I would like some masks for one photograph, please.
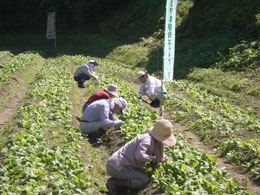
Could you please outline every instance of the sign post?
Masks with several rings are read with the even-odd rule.
[[[161,99],[163,94],[162,88],[163,90],[163,81],[172,81],[174,76],[174,63],[175,43],[175,22],[176,18],[177,0],[167,0],[166,7],[165,26],[164,46],[163,65],[162,76],[161,83],[162,81],[161,92]],[[163,108],[164,110],[163,103],[160,103],[160,108],[159,115],[162,116]]]
[[[165,29],[164,45],[163,70],[164,76],[163,80],[167,81],[171,81],[173,80],[174,72],[174,63],[175,43],[175,24],[176,16],[177,0],[167,0],[166,10]]]
[[[54,39],[55,41],[55,49],[56,47],[56,31],[55,16],[55,12],[49,12],[47,15],[47,39]]]

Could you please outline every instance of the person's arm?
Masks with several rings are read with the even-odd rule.
[[[116,116],[115,117],[115,113],[114,115],[111,111],[109,115],[110,120],[116,121],[117,120],[118,120]]]
[[[141,139],[138,146],[136,151],[135,154],[136,159],[141,162],[150,162],[152,161],[157,157],[147,154],[147,152],[150,146],[151,138],[149,137],[145,137]]]
[[[143,96],[145,88],[145,84],[142,84],[139,89],[139,93],[138,97],[141,98]]]
[[[163,162],[164,162],[168,160],[172,161],[174,160],[170,157],[169,157],[163,153],[162,163]]]
[[[98,78],[97,74],[96,76],[95,73],[94,74],[93,69],[94,65],[90,64],[92,65],[88,65],[88,75],[92,77],[97,80]]]
[[[103,106],[102,105],[101,116],[101,120],[105,126],[110,127],[116,126],[124,123],[123,122],[123,121],[117,119],[115,120],[110,120],[110,117],[109,119],[110,112],[109,107]]]

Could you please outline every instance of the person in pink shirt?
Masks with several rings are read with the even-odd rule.
[[[107,172],[111,177],[107,182],[106,185],[111,195],[116,194],[118,189],[123,188],[139,188],[144,186],[149,183],[149,177],[145,174],[143,166],[146,162],[150,162],[154,170],[160,161],[161,162],[172,159],[163,154],[163,146],[173,146],[176,144],[176,140],[172,133],[172,125],[170,121],[163,119],[156,122],[155,126],[143,134],[138,134],[134,139],[127,143],[122,147],[118,150],[108,159],[106,168]]]
[[[109,99],[113,97],[117,97],[118,96],[117,91],[117,86],[112,84],[109,84],[107,88],[108,89],[100,90],[99,90],[95,92],[90,96],[92,97],[89,97],[88,101],[84,104],[82,109],[82,113],[84,113],[84,112],[89,105],[93,102],[97,100],[104,99]]]

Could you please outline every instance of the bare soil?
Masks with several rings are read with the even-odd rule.
[[[16,93],[8,102],[8,104],[9,106],[4,108],[1,110],[0,111],[0,131],[4,125],[11,119],[13,115],[16,111],[18,106],[24,97],[25,97],[27,90],[28,92],[29,84],[25,84],[27,85],[22,85]],[[4,89],[6,89],[5,87]]]
[[[0,58],[0,62],[3,62],[1,63],[5,62],[13,56],[11,54],[7,54],[5,55]],[[0,68],[1,68],[1,67],[0,66]]]

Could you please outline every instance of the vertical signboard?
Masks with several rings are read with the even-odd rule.
[[[49,12],[47,15],[47,39],[55,39],[55,48],[56,46],[56,32],[55,17],[55,12]]]
[[[166,6],[166,10],[165,29],[164,48],[163,71],[163,80],[167,81],[171,81],[173,80],[174,72],[174,63],[175,43],[175,24],[176,16],[177,0],[167,0]]]

